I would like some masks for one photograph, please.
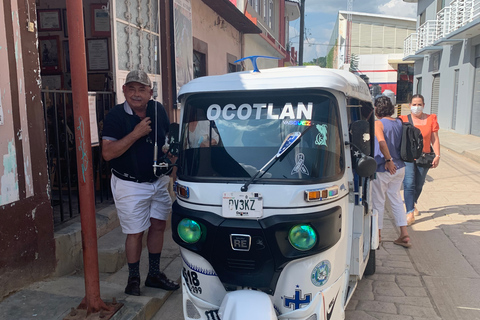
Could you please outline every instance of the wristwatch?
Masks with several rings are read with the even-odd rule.
[[[388,162],[392,161],[392,157],[391,159],[386,159],[386,162]]]

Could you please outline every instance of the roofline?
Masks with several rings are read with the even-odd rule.
[[[381,18],[391,19],[407,21],[415,22],[418,20],[415,18],[409,18],[392,16],[379,14],[366,13],[350,11],[339,10],[339,14],[345,14],[345,15],[349,14],[361,16],[367,16]]]

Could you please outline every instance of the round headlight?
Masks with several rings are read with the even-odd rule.
[[[305,251],[310,249],[316,244],[317,240],[317,234],[311,226],[307,225],[297,225],[290,229],[288,237],[290,244],[295,248],[301,251]]]
[[[195,243],[199,240],[202,234],[200,224],[195,221],[187,218],[183,218],[178,225],[177,230],[179,237],[185,242],[190,244]]]

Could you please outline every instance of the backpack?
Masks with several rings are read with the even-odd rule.
[[[402,138],[400,152],[400,156],[403,161],[408,162],[413,162],[422,155],[423,147],[423,137],[421,131],[413,125],[411,115],[408,115],[409,122],[403,122],[402,131]]]

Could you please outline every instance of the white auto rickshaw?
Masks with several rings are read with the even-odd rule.
[[[346,307],[362,275],[375,273],[375,250],[378,246],[378,220],[371,207],[370,181],[374,176],[376,164],[373,158],[374,116],[371,97],[367,86],[361,78],[349,72],[308,66],[304,67],[290,67],[233,73],[198,78],[183,86],[179,93],[181,113],[177,179],[175,184],[176,198],[172,212],[172,231],[174,240],[180,245],[183,262],[182,278],[184,319],[223,320],[286,319],[323,320],[344,319]]]

